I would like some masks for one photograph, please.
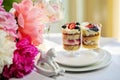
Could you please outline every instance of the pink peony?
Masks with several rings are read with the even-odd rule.
[[[38,53],[38,51],[36,47],[32,45],[29,38],[25,38],[21,40],[16,44],[17,49],[14,51],[13,65],[12,63],[9,67],[7,66],[5,66],[3,71],[2,76],[7,79],[14,77],[19,78],[23,77],[23,76],[28,74],[33,70],[34,66],[34,61],[35,57]]]
[[[0,7],[0,12],[3,11],[5,11],[3,7],[1,5]]]
[[[33,2],[30,0],[23,0],[22,2],[18,4],[16,3],[13,4],[13,6],[15,9],[16,10],[15,15],[17,18],[18,23],[19,27],[18,32],[19,38],[21,39],[27,36],[30,36],[31,39],[33,44],[36,45],[40,45],[38,44],[42,43],[42,38],[43,40],[42,36],[44,28],[44,24],[43,23],[48,20],[48,19],[43,10],[38,8],[34,6],[33,7]]]
[[[0,0],[0,7],[2,4],[3,0]]]
[[[5,11],[3,7],[2,6],[3,0],[0,0],[0,11]]]
[[[17,26],[15,18],[13,14],[5,11],[1,6],[0,8],[0,29],[2,29],[9,33],[11,36],[17,37],[16,31],[18,28],[18,26]]]

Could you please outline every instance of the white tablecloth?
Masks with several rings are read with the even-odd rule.
[[[108,51],[112,54],[112,63],[108,66],[102,69],[94,71],[82,73],[64,73],[64,75],[62,76],[57,76],[56,78],[52,78],[46,77],[45,76],[38,73],[34,71],[28,75],[23,78],[19,79],[9,79],[12,80],[120,80],[120,43],[115,40],[116,39],[110,38],[101,38],[101,47],[102,47]],[[53,45],[50,47],[55,47],[57,43],[57,45],[62,44],[61,40],[62,42],[62,39],[61,34],[49,34],[46,39],[47,39],[47,42],[49,42],[49,45]],[[45,45],[46,43],[45,47],[47,47],[49,46],[46,46],[47,44],[46,42]]]

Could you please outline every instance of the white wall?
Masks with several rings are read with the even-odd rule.
[[[84,4],[83,5],[84,1],[85,0],[77,0],[77,21],[79,22],[83,22],[84,16],[84,6],[83,8]]]
[[[113,23],[114,29],[113,27],[114,31],[114,34],[115,38],[119,40],[120,42],[120,0],[114,0],[114,10],[113,15],[114,13],[113,17],[114,21],[113,19],[114,23],[113,21],[114,25]]]

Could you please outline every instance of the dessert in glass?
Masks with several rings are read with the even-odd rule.
[[[82,44],[83,48],[91,49],[95,49],[99,47],[99,42],[101,34],[101,24],[90,23],[88,22],[84,22],[81,27],[82,27]]]
[[[101,50],[99,47],[99,43],[101,30],[101,25],[99,24],[85,22],[80,24],[80,23],[76,22],[78,23],[69,23],[62,26],[62,32],[63,48],[65,49],[59,52],[58,53],[58,58],[57,56],[56,61],[60,64],[70,67],[74,68],[79,67],[88,67],[93,65],[103,60],[105,56],[104,52],[102,55]]]
[[[71,67],[84,67],[92,65],[98,63],[96,62],[100,62],[104,58],[105,54],[100,54],[101,49],[99,48],[99,44],[101,29],[101,25],[93,23],[87,23],[89,22],[81,23],[81,24],[77,22],[78,23],[69,23],[62,26],[62,32],[63,48],[65,49],[59,52],[58,53],[59,56],[56,59],[56,61],[60,64]]]
[[[79,49],[81,45],[81,34],[80,23],[76,22],[76,24],[74,21],[73,23],[69,23],[62,26],[62,35],[63,39],[62,37],[63,41],[63,48],[68,51],[75,51]]]

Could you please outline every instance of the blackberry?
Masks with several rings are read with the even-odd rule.
[[[96,32],[100,30],[95,26],[94,26],[91,28],[89,29],[92,30]]]
[[[80,23],[78,22],[76,22],[76,25],[80,25]]]
[[[62,28],[65,29],[66,27],[66,25],[63,25]]]
[[[78,26],[76,26],[75,29],[78,29],[80,32],[80,27]]]

